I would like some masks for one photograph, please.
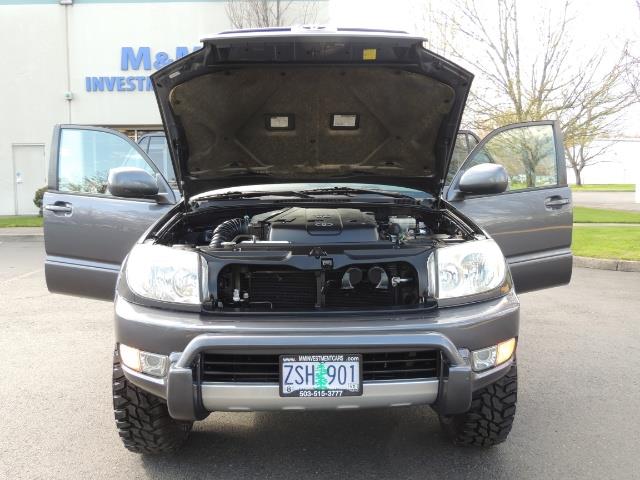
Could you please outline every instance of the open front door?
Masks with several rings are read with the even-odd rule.
[[[488,232],[500,246],[509,263],[514,280],[516,291],[520,293],[565,284],[570,281],[572,270],[571,240],[572,236],[572,209],[571,192],[566,182],[566,170],[561,132],[556,121],[538,121],[511,125],[500,128],[492,132],[475,147],[454,177],[445,197],[454,207],[473,220]],[[482,163],[494,163],[502,165],[506,170],[509,177],[509,185],[505,192],[497,194],[474,195],[464,194],[458,189],[460,178],[469,168]]]
[[[109,300],[113,299],[116,281],[122,261],[138,238],[149,226],[170,209],[176,198],[157,168],[133,141],[116,131],[102,128],[69,125],[55,127],[52,148],[48,189],[43,200],[45,244],[46,255],[45,270],[47,285],[50,291]],[[121,166],[138,167],[155,176],[160,191],[164,192],[169,200],[162,204],[148,198],[118,198],[110,194],[107,188],[107,179],[110,169]]]

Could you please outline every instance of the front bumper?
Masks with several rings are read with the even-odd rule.
[[[128,380],[151,393],[166,399],[170,415],[176,419],[191,420],[203,418],[211,411],[298,410],[317,409],[348,409],[429,404],[444,415],[468,411],[473,391],[497,380],[508,371],[512,361],[482,373],[472,372],[469,359],[469,350],[485,347],[518,335],[519,304],[514,292],[498,299],[466,306],[439,309],[434,311],[406,314],[387,313],[369,316],[365,319],[348,315],[306,319],[283,317],[217,317],[149,308],[130,303],[120,297],[116,298],[116,341],[147,351],[170,356],[169,371],[165,378],[156,378],[122,367]],[[438,378],[419,380],[391,380],[364,382],[362,396],[322,398],[279,397],[278,384],[258,383],[200,383],[193,365],[202,352],[250,354],[262,353],[371,352],[398,349],[436,348],[440,351],[447,371]]]

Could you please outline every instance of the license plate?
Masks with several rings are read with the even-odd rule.
[[[357,396],[362,395],[362,365],[361,355],[357,354],[296,354],[296,355],[280,355],[280,397],[328,397]]]

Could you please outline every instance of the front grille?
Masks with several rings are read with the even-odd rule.
[[[440,355],[438,350],[423,350],[421,351],[371,353],[363,355],[363,381],[382,380],[418,379],[438,377]]]
[[[246,383],[250,382],[269,383],[279,383],[279,354],[231,354],[203,353],[201,359],[201,377],[203,382],[217,382]],[[418,350],[420,351],[363,353],[363,381],[388,380],[426,379],[438,377],[440,357],[439,350]]]

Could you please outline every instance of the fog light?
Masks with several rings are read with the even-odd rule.
[[[167,370],[168,360],[167,356],[141,351],[140,352],[140,359],[142,368],[142,372],[150,375],[155,376],[161,377],[165,375]]]
[[[124,365],[133,370],[139,372],[154,376],[161,377],[166,375],[168,364],[168,357],[166,356],[143,351],[134,348],[120,343],[119,349],[121,359]]]
[[[493,346],[478,350],[472,352],[473,370],[477,371],[481,371],[496,366],[497,346]]]
[[[474,371],[481,371],[503,364],[511,358],[515,350],[516,344],[516,338],[512,338],[497,345],[478,350],[472,352],[472,366]]]

